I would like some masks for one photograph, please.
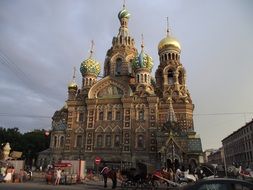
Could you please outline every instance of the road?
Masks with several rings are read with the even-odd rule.
[[[105,188],[103,186],[103,182],[101,181],[92,182],[84,184],[65,185],[61,185],[57,186],[53,185],[49,185],[44,182],[32,181],[33,182],[17,183],[0,183],[0,190],[105,190]],[[111,189],[111,184],[109,181],[108,186],[106,189]],[[117,186],[117,190],[122,190],[122,188],[118,187]],[[162,189],[167,189],[165,188],[159,188],[159,190]],[[119,186],[121,185],[119,184],[118,184]]]

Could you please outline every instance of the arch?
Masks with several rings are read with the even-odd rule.
[[[165,54],[165,61],[167,61],[167,54]]]
[[[169,60],[171,60],[171,53],[169,53]]]
[[[175,54],[173,52],[172,54],[172,58],[174,61],[175,57]]]
[[[100,133],[104,132],[103,128],[101,126],[97,127],[98,128],[94,131],[97,132],[102,132]]]
[[[144,77],[144,82],[147,83],[147,74],[145,74]]]
[[[145,131],[145,130],[142,126],[138,126],[140,127],[136,128],[135,132],[138,133],[144,133]]]
[[[141,75],[137,74],[137,81],[139,84],[140,80],[140,76]]]
[[[104,131],[104,132],[109,133],[111,133],[113,131],[111,127],[107,126]]]
[[[109,87],[109,86],[116,87],[121,91],[120,94],[116,95],[110,96],[110,98],[120,98],[125,95],[127,95],[128,96],[133,94],[132,90],[131,90],[130,86],[124,84],[122,81],[118,80],[117,80],[113,77],[108,76],[104,78],[95,83],[90,89],[88,93],[88,97],[89,99],[98,98],[99,93],[103,90]]]
[[[121,132],[121,128],[118,126],[116,126],[112,131],[115,133],[120,133]]]

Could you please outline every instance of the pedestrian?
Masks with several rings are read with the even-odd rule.
[[[61,177],[61,172],[62,172],[60,168],[59,167],[56,171],[56,176],[55,185],[59,185]]]
[[[20,169],[19,176],[19,182],[22,183],[25,175],[25,173],[23,169]]]
[[[106,164],[105,164],[101,172],[100,173],[102,176],[103,174],[104,184],[105,189],[107,186],[107,175],[109,171],[109,166],[108,168]]]

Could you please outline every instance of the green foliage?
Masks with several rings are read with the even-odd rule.
[[[49,148],[50,140],[50,136],[45,136],[45,132],[46,132],[44,129],[40,130],[35,130],[31,132],[23,133],[25,134],[20,133],[19,129],[15,127],[15,128],[7,128],[0,127],[0,142],[1,146],[4,143],[9,142],[11,147],[11,151],[19,151],[23,152],[23,156],[21,157],[28,159],[28,157],[31,161],[32,159],[36,159],[39,152]]]

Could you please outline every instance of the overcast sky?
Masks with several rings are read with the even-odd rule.
[[[71,81],[74,65],[78,68],[77,80],[80,87],[81,75],[79,71],[80,63],[89,56],[90,40],[95,40],[95,51],[94,56],[101,64],[102,69],[106,51],[111,47],[112,37],[118,34],[119,23],[117,15],[122,8],[123,1],[118,0],[0,0],[0,125],[7,128],[18,127],[22,133],[34,129],[51,129],[51,118],[54,112],[62,107],[67,97],[67,85]],[[131,36],[135,38],[136,46],[140,51],[141,34],[144,34],[145,51],[153,57],[155,64],[153,71],[153,75],[159,63],[158,59],[157,46],[159,42],[166,35],[166,17],[168,16],[172,35],[178,39],[182,48],[181,61],[187,71],[187,85],[195,105],[194,116],[195,129],[202,139],[203,149],[220,147],[222,139],[251,120],[253,115],[253,44],[253,1],[247,0],[126,0],[126,6],[131,15],[129,26]]]

